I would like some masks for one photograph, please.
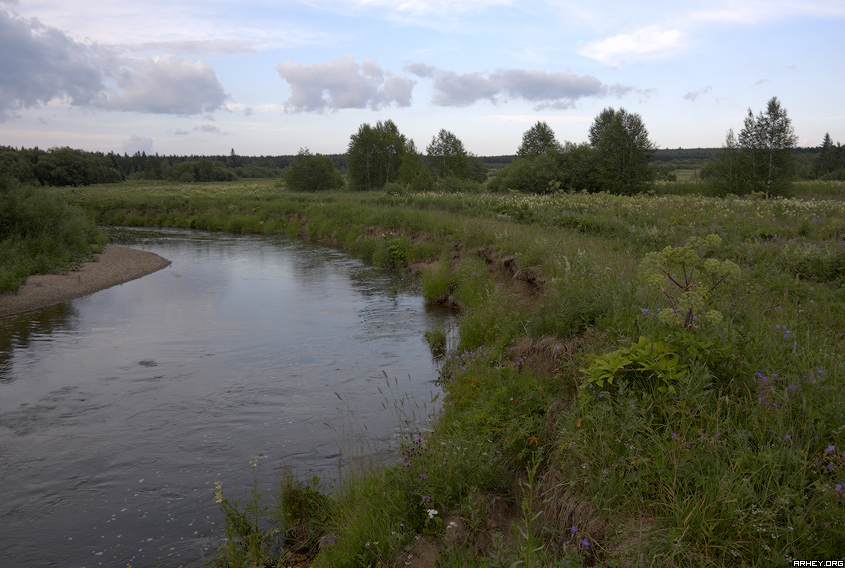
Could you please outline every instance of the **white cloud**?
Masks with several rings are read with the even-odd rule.
[[[224,104],[227,96],[210,66],[204,62],[175,58],[130,59],[119,57],[112,51],[73,40],[60,30],[43,25],[36,19],[25,20],[0,10],[0,122],[15,116],[16,110],[41,106],[57,99],[66,99],[71,105],[113,110],[168,114],[195,114],[217,110]]]
[[[434,96],[432,101],[435,105],[461,107],[470,105],[481,100],[487,100],[496,105],[502,97],[508,97],[526,100],[535,104],[535,110],[553,109],[562,110],[573,108],[578,99],[586,97],[598,97],[610,95],[620,96],[634,89],[618,84],[607,86],[594,76],[588,75],[579,76],[571,73],[518,69],[500,69],[493,73],[487,74],[476,72],[461,74],[447,70],[442,70],[426,64],[419,63],[406,65],[405,70],[424,78],[433,78]]]
[[[687,18],[688,23],[708,23],[712,22],[751,25],[774,20],[806,16],[816,18],[826,18],[845,17],[845,4],[840,0],[805,0],[801,2],[796,2],[792,0],[744,0],[743,2],[727,1],[706,3],[704,8],[690,13]]]
[[[288,59],[282,64],[276,66],[277,73],[290,85],[291,94],[285,105],[286,112],[314,112],[323,114],[341,109],[366,108],[377,110],[392,104],[402,107],[410,106],[415,80],[394,75],[389,71],[384,70],[374,61],[366,60],[359,65],[350,54],[338,60],[304,65],[294,65],[292,59]]]
[[[593,117],[575,116],[545,115],[487,115],[480,118],[484,121],[512,122],[527,123],[535,123],[539,121],[550,122],[575,123],[591,122]]]
[[[125,68],[112,75],[118,89],[109,89],[108,97],[99,105],[105,109],[165,114],[197,114],[220,109],[228,98],[211,67],[202,61],[194,62],[179,58],[168,58],[154,57],[128,63]]]
[[[55,98],[68,98],[73,105],[89,105],[98,97],[103,88],[103,73],[99,63],[100,56],[95,49],[73,41],[58,29],[45,26],[35,19],[27,20],[15,17],[4,11],[0,11],[0,122],[13,117],[18,109],[40,106]]]
[[[594,59],[606,64],[615,66],[649,59],[660,58],[677,53],[683,46],[684,33],[676,29],[665,30],[655,26],[651,26],[626,34],[622,34],[588,43],[578,51],[580,55]]]
[[[711,86],[707,86],[696,91],[692,91],[685,94],[683,98],[691,102],[695,102],[698,97],[707,93],[712,90]]]
[[[152,151],[153,143],[152,138],[139,136],[134,134],[126,140],[121,145],[124,152],[131,155],[137,152],[144,152],[148,154]]]
[[[218,126],[205,124],[203,125],[192,128],[195,131],[203,132],[211,134],[218,134],[223,135],[225,134]]]
[[[384,19],[417,25],[432,25],[436,27],[441,27],[448,21],[453,21],[461,16],[475,14],[486,11],[492,11],[516,4],[515,0],[417,0],[413,1],[403,0],[347,0],[339,1],[313,0],[309,3],[331,10],[338,10],[345,6],[354,11],[366,9]]]

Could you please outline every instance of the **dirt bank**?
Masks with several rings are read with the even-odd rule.
[[[26,311],[84,296],[115,285],[124,283],[157,271],[170,265],[169,261],[153,253],[120,246],[107,245],[102,254],[96,255],[96,260],[84,263],[80,268],[66,274],[40,275],[30,276],[25,284],[21,286],[17,294],[5,293],[0,295],[0,316]]]

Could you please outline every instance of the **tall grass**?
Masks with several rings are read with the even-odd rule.
[[[73,197],[105,222],[169,225],[299,235],[338,244],[378,265],[400,266],[424,259],[432,264],[422,279],[428,301],[448,292],[460,302],[460,344],[446,359],[443,374],[447,403],[430,431],[408,439],[395,463],[360,472],[339,490],[323,535],[334,542],[320,549],[317,565],[352,565],[391,561],[420,534],[443,539],[448,528],[437,521],[448,514],[484,530],[477,495],[491,492],[517,503],[523,500],[517,477],[540,455],[542,471],[561,473],[560,491],[591,505],[568,508],[551,502],[541,505],[569,512],[544,529],[549,551],[558,550],[561,557],[544,556],[541,563],[622,562],[628,552],[618,543],[631,529],[629,518],[647,519],[647,533],[636,535],[650,562],[676,566],[766,566],[813,557],[834,558],[845,549],[845,442],[842,352],[845,347],[845,273],[845,201],[836,198],[715,198],[692,194],[623,197],[604,194],[543,195],[330,193],[318,195],[291,194],[263,184],[219,186],[76,189]],[[735,263],[742,271],[736,283],[707,297],[708,308],[721,312],[721,323],[683,329],[655,315],[669,307],[666,296],[640,276],[638,268],[645,254],[707,234],[719,234],[723,243],[712,258]],[[658,362],[639,359],[645,369],[670,360],[686,371],[683,380],[643,388],[655,377],[632,365],[609,387],[590,387],[583,369],[641,341],[643,346],[665,345],[668,355]],[[515,254],[517,269],[540,266],[543,294],[531,301],[515,293],[513,279],[494,273],[475,249],[488,246],[499,258]],[[604,536],[584,535],[581,521],[589,508],[606,529]],[[468,552],[452,553],[441,555],[443,563],[483,565]]]
[[[85,211],[78,207],[69,205],[66,199],[41,188],[26,186],[8,178],[0,178],[0,292],[9,291],[15,292],[30,274],[65,271],[91,256],[105,242],[105,238]]]

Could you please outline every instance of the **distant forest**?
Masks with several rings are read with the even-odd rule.
[[[180,182],[228,181],[245,178],[277,178],[283,176],[296,155],[268,156],[239,156],[233,148],[229,155],[195,156],[162,155],[139,152],[132,155],[115,153],[89,152],[64,147],[47,149],[0,146],[0,176],[14,178],[23,183],[54,186],[79,186],[100,183],[115,183],[130,179],[162,180]],[[845,179],[845,149],[839,144],[832,145],[827,136],[824,146],[810,148],[796,148],[794,152],[798,165],[798,177],[802,179]],[[658,149],[652,158],[659,180],[690,179],[688,175],[675,177],[680,170],[694,171],[693,180],[722,152],[720,148]],[[494,173],[516,160],[518,155],[480,157],[490,173]],[[346,174],[347,162],[345,154],[328,155],[337,170]]]

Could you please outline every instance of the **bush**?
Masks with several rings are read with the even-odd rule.
[[[335,169],[330,157],[318,154],[313,156],[307,148],[300,150],[297,156],[285,171],[285,183],[290,190],[301,192],[311,192],[324,190],[341,189],[345,187],[345,181],[341,173]]]
[[[65,270],[91,255],[91,244],[102,245],[106,238],[80,208],[70,205],[60,196],[43,189],[21,185],[10,178],[0,178],[0,292],[8,290],[17,291],[18,287],[30,274]]]

